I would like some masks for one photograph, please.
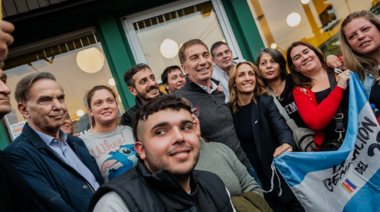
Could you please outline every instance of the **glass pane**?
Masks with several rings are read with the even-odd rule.
[[[211,2],[207,2],[190,7],[181,9],[159,16],[137,22],[133,24],[135,29],[147,62],[151,68],[157,79],[161,79],[161,74],[167,66],[176,65],[180,65],[178,57],[178,50],[183,43],[191,39],[201,39],[210,48],[212,44],[218,41],[226,41],[220,27],[214,11]],[[235,51],[233,55],[237,55]]]
[[[17,109],[17,104],[14,95],[16,84],[24,77],[32,73],[41,72],[50,72],[56,77],[57,81],[63,88],[65,95],[65,101],[70,116],[73,122],[74,128],[74,134],[78,133],[82,133],[90,128],[89,116],[88,115],[85,95],[91,88],[97,85],[106,85],[111,86],[118,95],[117,90],[108,66],[102,47],[95,34],[67,42],[62,43],[46,48],[27,53],[21,56],[9,59],[6,63],[4,69],[8,77],[7,84],[12,90],[11,98],[12,112],[6,116],[5,120],[9,128],[14,130],[15,124],[25,121]],[[12,132],[10,132],[11,137],[14,139]],[[119,95],[117,100],[121,103]],[[118,105],[122,108],[122,103]]]
[[[276,48],[286,55],[287,48],[295,41],[306,41],[321,49],[327,55],[333,54],[337,55],[339,50],[339,32],[341,23],[345,17],[355,11],[371,9],[375,14],[379,13],[379,1],[375,0],[295,0],[247,0],[263,38],[266,42],[267,46],[272,48]]]

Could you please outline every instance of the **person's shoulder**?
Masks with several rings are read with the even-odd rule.
[[[226,149],[227,147],[227,149],[229,148],[225,145],[221,143],[217,142],[201,142],[202,146],[202,148],[205,147],[205,148],[218,149]]]
[[[175,95],[176,96],[181,97],[187,93],[188,91],[188,87],[187,89],[186,85],[181,88],[172,93],[171,95]]]
[[[223,190],[224,188],[224,184],[220,177],[217,175],[211,172],[207,171],[197,170],[193,170],[193,175],[196,180],[197,181],[202,184],[205,183],[205,182],[213,187],[219,187],[218,184],[221,185],[223,185]]]
[[[221,178],[217,175],[213,173],[208,171],[198,170],[193,170],[193,174],[194,176],[197,180],[202,179],[209,181],[210,179],[212,182],[213,177],[215,179],[219,179]]]
[[[117,127],[118,131],[129,132],[133,133],[132,132],[132,128],[130,126],[124,125],[120,125]]]
[[[73,143],[77,144],[86,148],[87,148],[85,143],[84,140],[79,137],[71,135],[67,135],[68,142],[69,141]]]
[[[33,147],[29,141],[28,140],[26,136],[23,133],[19,136],[12,142],[3,150],[4,154],[8,155],[11,154],[15,153],[20,150],[22,149],[27,150]]]
[[[78,136],[78,137],[84,141],[88,140],[89,139],[90,139],[92,134],[88,132],[85,133]]]
[[[124,201],[119,194],[118,195],[115,191],[111,191],[102,196],[96,204],[93,211],[96,212],[108,211],[109,212],[115,212],[122,211],[127,212],[129,211]]]
[[[80,137],[79,137],[72,135],[67,135],[67,138],[72,141],[81,142],[83,142],[83,139]]]
[[[262,105],[266,105],[272,102],[273,102],[273,98],[270,94],[269,96],[267,95],[262,95],[260,96],[259,97],[261,106]]]

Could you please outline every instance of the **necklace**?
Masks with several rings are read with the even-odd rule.
[[[277,101],[281,101],[284,99],[282,98],[281,98],[280,94],[279,94],[276,92],[272,91],[274,96],[275,97],[279,100]],[[279,86],[280,88],[285,80],[284,80],[282,81],[281,82]],[[268,89],[270,88],[268,87],[267,87]]]

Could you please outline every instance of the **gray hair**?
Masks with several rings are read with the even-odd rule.
[[[29,91],[31,86],[37,81],[43,79],[49,79],[55,81],[56,81],[56,79],[54,75],[48,72],[37,72],[39,73],[34,73],[26,76],[19,81],[16,86],[14,95],[17,102],[18,103],[25,103],[28,99],[28,93]]]

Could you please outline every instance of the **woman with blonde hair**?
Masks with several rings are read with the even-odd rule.
[[[294,148],[294,142],[292,134],[274,103],[273,99],[265,88],[265,84],[261,79],[258,68],[250,62],[239,62],[232,70],[229,77],[230,105],[233,114],[236,133],[246,154],[257,173],[264,190],[268,191],[264,196],[268,203],[274,211],[281,211],[278,202],[281,201],[288,211],[305,211],[302,207],[282,177],[278,180],[271,181],[273,173],[271,165],[274,157],[276,157],[287,151],[291,152]],[[282,195],[278,198],[279,193],[282,189]]]
[[[340,47],[343,55],[345,67],[356,73],[359,77],[363,84],[370,102],[375,104],[377,108],[380,108],[380,86],[379,77],[380,55],[380,20],[368,11],[357,11],[347,16],[342,23],[339,35],[341,44]]]

